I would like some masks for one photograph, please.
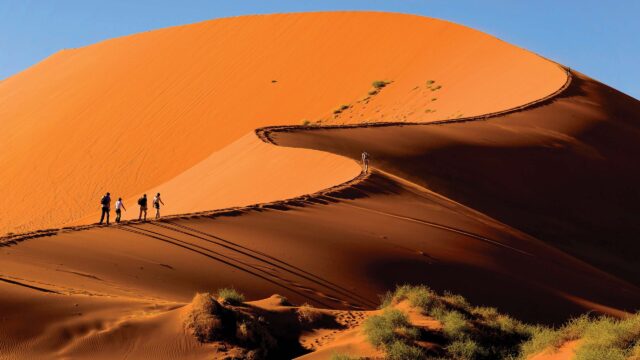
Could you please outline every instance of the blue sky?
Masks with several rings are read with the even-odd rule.
[[[569,66],[640,99],[640,19],[640,0],[447,0],[399,0],[393,1],[361,0],[282,0],[278,1],[260,0],[67,0],[0,0],[0,80],[25,69],[61,49],[79,47],[109,38],[175,25],[191,23],[214,18],[250,14],[330,10],[376,10],[418,14],[457,22],[483,31]]]

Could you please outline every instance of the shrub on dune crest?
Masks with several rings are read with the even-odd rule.
[[[245,299],[244,295],[240,293],[234,288],[223,288],[216,291],[217,299],[219,302],[233,305],[237,305],[243,303]]]
[[[398,340],[415,340],[418,335],[417,330],[410,323],[406,314],[399,310],[389,308],[384,310],[382,314],[370,317],[364,322],[364,331],[370,343],[377,347],[381,347],[386,348],[394,342]]]
[[[296,310],[299,322],[304,325],[312,325],[316,323],[323,318],[323,314],[319,310],[306,303],[305,303]]]
[[[372,81],[372,86],[376,89],[380,89],[384,87],[390,83],[387,81],[377,80],[373,82]]]
[[[392,360],[413,360],[420,359],[424,358],[424,354],[421,348],[415,346],[409,345],[402,341],[395,341],[390,345],[389,345],[386,351],[386,358]]]

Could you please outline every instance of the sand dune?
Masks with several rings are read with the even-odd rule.
[[[59,357],[205,358],[221,349],[197,342],[181,323],[195,293],[233,285],[253,300],[279,293],[298,305],[305,302],[334,311],[361,311],[376,308],[379,295],[401,283],[425,283],[437,290],[461,293],[475,304],[490,306],[531,322],[557,323],[589,310],[617,315],[636,310],[640,301],[639,276],[635,265],[637,222],[633,216],[638,197],[638,101],[584,76],[481,33],[447,22],[406,15],[350,12],[241,17],[153,31],[62,52],[0,84],[0,131],[10,134],[0,147],[0,207],[14,209],[0,217],[1,231],[54,229],[0,238],[0,349],[0,358]],[[137,195],[162,191],[168,216],[159,221],[103,226],[58,227],[92,222],[100,193],[109,190],[127,199],[131,219]],[[361,333],[346,332],[332,344],[323,344],[314,358],[321,358],[334,348],[376,353],[361,343]],[[364,148],[372,155],[373,172],[362,174],[356,161]],[[373,80],[391,81],[374,95],[367,95]],[[335,115],[332,111],[343,104],[348,107]],[[305,118],[310,126],[295,126]]]
[[[564,80],[564,74],[546,60],[479,32],[444,21],[400,14],[346,12],[252,16],[217,20],[153,31],[106,41],[84,48],[63,50],[35,66],[0,83],[0,133],[6,134],[0,146],[0,208],[9,209],[0,216],[0,233],[31,230],[74,223],[97,210],[99,197],[106,191],[128,198],[168,182],[257,127],[328,119],[335,122],[428,120],[491,112],[531,101],[556,90]],[[331,114],[335,108],[364,98],[375,80],[394,81],[356,114],[347,112],[334,120]],[[426,90],[426,82],[433,79],[443,87],[437,91]],[[229,189],[228,194],[242,194],[244,190]],[[220,205],[212,198],[210,209]],[[438,112],[425,113],[428,108]]]

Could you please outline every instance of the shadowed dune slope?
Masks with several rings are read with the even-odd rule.
[[[583,75],[574,73],[570,86],[555,98],[535,108],[488,120],[434,125],[419,125],[302,131],[293,133],[275,132],[271,137],[280,145],[308,147],[327,150],[357,159],[362,148],[372,155],[374,166],[410,180],[569,252],[635,283],[640,285],[637,258],[640,248],[637,241],[640,225],[637,219],[637,205],[640,201],[640,168],[636,165],[640,154],[640,102]]]
[[[325,119],[327,123],[397,120],[428,121],[434,119],[486,113],[522,104],[553,92],[564,82],[564,74],[547,60],[482,33],[444,21],[401,14],[346,12],[250,16],[216,20],[122,37],[78,49],[63,50],[31,68],[0,83],[0,191],[0,208],[12,210],[0,212],[0,232],[22,231],[76,222],[96,210],[99,197],[106,191],[128,198],[168,182],[257,127]],[[355,103],[365,97],[375,79],[393,82],[365,103]],[[334,118],[332,111],[345,103],[354,107]],[[189,208],[188,204],[180,204],[180,210]]]

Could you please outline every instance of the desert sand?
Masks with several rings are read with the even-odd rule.
[[[634,208],[637,201],[640,102],[586,76],[477,31],[445,21],[401,14],[342,12],[237,17],[147,32],[58,53],[0,84],[0,131],[8,136],[0,143],[0,205],[0,232],[11,233],[0,239],[0,358],[208,358],[226,353],[217,343],[199,343],[183,324],[194,294],[231,286],[244,292],[251,308],[277,322],[296,307],[269,303],[270,295],[281,294],[296,306],[307,303],[345,320],[339,331],[323,328],[297,334],[299,343],[286,354],[312,359],[329,358],[335,350],[362,356],[383,356],[365,341],[359,324],[379,306],[378,296],[402,283],[427,284],[435,290],[460,293],[475,304],[490,306],[531,323],[557,324],[588,310],[619,316],[639,308],[640,295]],[[136,197],[161,192],[166,203],[161,220],[96,227],[100,196],[107,191],[124,198],[129,210],[124,219],[137,218]],[[357,162],[363,149],[371,154],[373,170],[362,175]],[[370,96],[375,80],[388,82]],[[413,318],[436,331],[429,319]]]

